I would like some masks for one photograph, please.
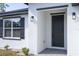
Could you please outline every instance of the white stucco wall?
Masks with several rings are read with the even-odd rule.
[[[24,47],[28,47],[28,15],[27,14],[25,15],[17,15],[25,18],[25,39],[17,40],[9,40],[0,38],[0,48],[2,48],[7,45],[11,46],[10,47],[10,48],[15,49],[22,49]],[[16,14],[15,16],[17,16]],[[17,34],[18,34],[18,33],[17,32]]]
[[[68,11],[67,14],[67,38],[68,42],[67,40],[68,44],[67,42],[68,48],[68,55],[79,55],[79,46],[78,48],[79,44],[79,6],[72,7],[70,4],[67,10]],[[75,12],[76,14],[76,20],[73,20],[72,17],[72,13]]]
[[[51,28],[52,30],[51,26],[52,27],[51,23],[52,25],[52,21],[50,13],[55,13],[59,12],[57,13],[61,12],[65,12],[64,17],[64,49],[67,49],[67,34],[66,36],[67,31],[66,24],[67,26],[66,21],[67,23],[66,14],[66,9],[58,9],[56,10],[52,10],[45,12],[47,13],[46,16],[47,14],[46,21],[47,19],[46,24],[46,38],[47,42],[46,40],[47,44],[47,48],[52,48],[51,44],[53,43],[51,43],[52,39],[52,31]]]
[[[41,14],[40,18],[40,21],[38,17],[40,17],[38,15],[38,11],[36,10],[37,8],[50,7],[57,6],[66,5],[68,4],[60,3],[56,4],[52,3],[45,3],[47,4],[39,3],[30,3],[29,6],[29,19],[28,17],[29,23],[29,48],[32,50],[30,51],[36,54],[46,48],[46,47],[47,46],[43,45],[45,41],[44,39],[48,37],[49,36],[51,35],[48,35],[48,33],[47,34],[48,36],[47,37],[43,34],[45,34],[45,29],[46,31],[45,26],[47,26],[43,24],[47,22],[43,22],[46,21],[41,19],[42,18],[44,18],[45,19],[47,15],[45,16],[44,14],[46,13],[39,13]],[[31,19],[31,16],[34,16],[34,19]],[[35,22],[31,22],[31,20],[37,21]],[[44,15],[44,17],[41,16]],[[48,21],[49,23],[50,23],[50,21]],[[42,31],[41,33],[39,32]],[[48,38],[51,39],[50,37]],[[60,9],[61,9],[61,8],[60,7]],[[39,25],[39,23],[40,23],[40,24]],[[42,25],[44,26],[41,26]],[[41,28],[43,29],[40,29]],[[47,29],[47,31],[48,31],[48,30]],[[50,34],[50,31],[49,33]],[[31,49],[31,47],[32,47],[32,48]],[[49,25],[50,25],[50,24],[49,24]]]
[[[40,52],[44,50],[46,47],[47,49],[46,44],[46,37],[47,39],[46,34],[46,17],[47,19],[46,14],[45,12],[38,12],[38,52]]]
[[[28,19],[28,23],[29,27],[28,31],[29,29],[28,34],[29,37],[28,40],[29,38],[28,43],[29,43],[28,46],[30,50],[31,53],[36,54],[37,54],[37,31],[38,33],[37,28],[37,12],[35,7],[29,4],[29,10],[28,14],[29,12]],[[34,16],[34,19],[33,19],[30,17]]]
[[[72,7],[71,4],[69,4],[68,8],[67,8],[67,33],[65,35],[67,34],[67,36],[65,38],[67,38],[67,45],[66,48],[67,48],[67,53],[68,55],[79,55],[79,47],[78,46],[79,46],[79,7],[78,6],[76,7]],[[33,15],[35,17],[35,20],[39,20],[37,19],[37,10],[36,10],[37,8],[50,7],[52,6],[53,7],[54,6],[64,5],[61,3],[60,4],[52,4],[53,3],[43,4],[41,3],[41,4],[39,4],[37,3],[37,4],[33,4],[33,3],[32,4],[29,4],[30,7],[29,9],[30,11],[29,13],[31,14],[29,15],[29,20],[30,20],[30,18]],[[35,33],[35,36],[33,37],[33,35],[30,36],[33,38],[33,40],[30,38],[32,41],[30,42],[35,43],[33,44],[34,47],[32,48],[35,49],[34,51],[36,52],[39,52],[39,49],[40,51],[45,48],[41,48],[42,46],[40,45],[40,41],[38,40],[38,36],[36,34],[38,34],[38,30],[36,30],[36,33],[34,32],[35,30],[33,30],[31,31],[32,34]],[[72,12],[76,12],[77,15],[76,15],[76,20],[74,20],[72,19]],[[38,29],[37,25],[34,26],[35,29]],[[42,40],[44,38],[43,36],[39,38]],[[50,37],[49,33],[50,34],[50,32],[48,32],[48,35],[46,35]],[[34,28],[32,27],[34,24],[33,25],[30,25],[30,27]],[[50,21],[47,22],[50,23]],[[42,31],[45,31],[42,29]],[[40,48],[38,46],[40,45]],[[40,23],[43,24],[43,23]],[[39,45],[38,42],[39,42]],[[41,22],[41,20],[40,21]],[[44,34],[44,32],[43,33]],[[36,38],[34,39],[34,38]],[[51,39],[49,38],[49,39]],[[43,14],[42,14],[43,15]],[[46,17],[45,17],[46,18]],[[41,19],[41,18],[40,19]],[[49,25],[48,25],[49,26]],[[42,27],[41,28],[42,28]],[[50,28],[50,27],[49,27]],[[65,27],[66,28],[66,27]]]
[[[6,45],[10,45],[10,47],[16,49],[20,49],[24,47],[28,47],[30,49],[30,53],[32,53],[36,54],[44,49],[48,47],[50,47],[51,34],[50,35],[51,31],[51,18],[49,14],[50,12],[54,12],[52,11],[53,9],[49,10],[51,11],[46,11],[48,10],[41,11],[39,14],[39,11],[35,10],[38,8],[49,7],[53,6],[51,7],[55,6],[64,5],[67,5],[63,3],[57,4],[50,3],[44,4],[40,3],[38,4],[30,3],[29,6],[29,13],[28,11],[29,15],[27,16],[28,15],[23,15],[21,16],[26,18],[25,23],[25,27],[26,25],[25,30],[25,39],[23,40],[24,39],[20,40],[2,40],[4,39],[0,38],[0,46],[1,48],[5,46]],[[66,50],[67,48],[67,54],[70,55],[79,55],[79,46],[78,48],[79,44],[79,6],[75,7],[72,7],[71,4],[70,4],[67,9],[67,19],[66,21],[66,16],[64,21],[65,27],[64,29],[65,33],[65,37],[63,38],[67,39],[65,45]],[[72,12],[76,12],[76,20],[73,20],[72,17]],[[31,16],[34,16],[34,19],[31,18]],[[59,11],[54,11],[57,12],[61,12]],[[56,9],[54,9],[54,10],[58,10]],[[60,10],[63,11],[65,10]],[[59,9],[61,9],[60,7]],[[66,35],[67,33],[67,37]],[[50,40],[48,40],[49,38]]]
[[[52,25],[51,26],[52,22],[52,21],[50,13],[54,13],[65,12],[64,17],[64,49],[67,50],[67,17],[66,12],[67,14],[67,9],[65,8],[66,9],[62,8],[64,9],[60,9],[54,10],[55,9],[44,11],[45,10],[41,11],[38,11],[38,45],[39,43],[38,47],[39,49],[38,50],[39,52],[45,49],[46,48],[54,48],[51,46],[52,42],[51,44],[52,38],[52,29],[51,31],[52,27],[51,29]],[[40,50],[40,48],[41,48],[41,49]]]

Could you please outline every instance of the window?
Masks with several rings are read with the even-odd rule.
[[[20,39],[21,35],[21,31],[23,30],[23,31],[25,30],[20,28],[22,28],[21,23],[21,19],[19,18],[10,18],[8,19],[4,19],[3,22],[3,38],[9,38],[16,39]],[[23,22],[23,24],[24,24],[24,23]]]

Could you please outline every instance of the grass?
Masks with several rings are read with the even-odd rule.
[[[17,56],[16,52],[15,51],[7,50],[0,49],[0,56]]]

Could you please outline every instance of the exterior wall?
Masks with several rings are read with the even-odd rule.
[[[53,10],[55,9],[44,11],[38,11],[38,40],[39,46],[38,44],[39,49],[38,50],[39,52],[45,49],[46,48],[54,48],[51,46],[52,36],[52,29],[51,31],[52,27],[51,29],[52,25],[51,26],[52,22],[51,19],[52,21],[50,13],[54,13],[65,12],[64,17],[64,49],[67,50],[67,17],[66,12],[67,14],[67,9],[65,8],[66,9],[61,9]],[[41,49],[40,50],[40,48],[41,48]]]
[[[68,55],[79,55],[79,48],[78,45],[79,45],[79,42],[78,42],[79,41],[79,21],[78,20],[79,19],[79,7],[77,6],[76,7],[72,7],[71,4],[69,4],[68,8],[67,8],[67,37],[64,37],[67,38],[67,53]],[[31,40],[31,42],[30,43],[32,43],[33,45],[29,46],[32,47],[33,50],[32,51],[36,53],[38,53],[39,52],[39,49],[41,51],[42,49],[45,49],[40,47],[44,47],[40,45],[40,43],[38,43],[39,42],[39,40],[42,40],[43,39],[43,36],[39,40],[38,39],[40,36],[39,36],[38,30],[39,28],[37,27],[37,24],[34,24],[33,22],[30,22],[31,19],[30,18],[33,15],[35,17],[35,20],[37,20],[38,21],[37,17],[38,17],[37,13],[38,11],[36,10],[37,8],[43,8],[43,7],[51,7],[51,6],[55,6],[56,5],[57,6],[58,5],[59,6],[59,5],[63,5],[63,4],[29,4],[29,23],[31,23],[30,27],[32,27],[32,31],[31,28],[30,29],[31,30],[31,34],[35,33],[35,35],[30,35],[32,38],[29,39],[29,42]],[[76,15],[76,20],[74,20],[72,19],[72,12],[76,12],[77,15]],[[42,32],[45,31],[42,29]],[[41,46],[39,47],[39,45]],[[37,35],[38,34],[38,36]],[[41,21],[41,20],[40,20]],[[50,23],[50,22],[49,22]],[[43,24],[43,23],[42,23]],[[36,30],[36,31],[35,30]],[[35,32],[34,31],[35,31]]]
[[[30,53],[38,54],[38,52],[39,52],[48,47],[50,46],[48,44],[51,42],[47,40],[47,39],[51,39],[50,35],[51,31],[51,30],[50,26],[51,28],[50,22],[52,22],[47,19],[50,19],[50,16],[46,15],[49,13],[54,11],[44,12],[47,10],[43,11],[42,10],[39,14],[39,11],[35,10],[38,8],[49,7],[54,6],[65,5],[63,4],[56,4],[50,3],[48,4],[29,4],[29,13],[28,17],[27,15],[23,15],[21,16],[26,18],[25,23],[25,27],[26,25],[25,30],[25,39],[23,40],[24,39],[20,40],[2,40],[4,39],[0,38],[0,48],[4,47],[6,45],[10,45],[11,48],[16,49],[20,49],[24,47],[28,47],[30,49]],[[66,48],[68,53],[68,55],[79,55],[79,46],[78,48],[79,44],[79,6],[73,7],[71,5],[70,3],[67,9],[67,23],[65,19],[64,23],[65,21],[65,30],[66,34],[65,35],[65,39],[67,38],[67,44]],[[76,14],[76,20],[73,20],[72,17],[72,12],[76,12],[77,16]],[[67,25],[67,31],[66,28],[66,23]],[[34,18],[30,17],[33,16],[34,16]],[[47,41],[48,41],[48,43],[46,42]],[[56,8],[55,10],[57,10]],[[45,42],[45,46],[44,44]],[[67,33],[67,36],[66,35]],[[45,40],[46,39],[46,41]]]
[[[46,44],[46,37],[47,39],[46,34],[46,20],[47,16],[45,12],[40,12],[39,10],[38,15],[38,52],[40,52],[44,50],[46,47],[47,49]]]
[[[27,37],[28,33],[28,22],[27,24],[28,20],[28,15],[27,14],[25,15],[20,15],[18,16],[25,17],[25,39],[17,40],[9,40],[0,38],[0,48],[2,48],[7,45],[11,46],[10,47],[10,48],[15,49],[22,49],[24,47],[28,47],[28,35]],[[17,15],[16,14],[16,16],[17,16]]]
[[[46,34],[44,33],[45,31],[43,30],[45,27],[44,27],[45,25],[44,25],[41,27],[42,24],[43,24],[44,21],[43,20],[38,20],[38,18],[39,17],[37,13],[39,12],[36,10],[37,8],[43,8],[43,7],[53,7],[53,6],[61,6],[61,5],[67,5],[68,4],[60,3],[60,4],[55,4],[55,3],[45,3],[44,5],[43,3],[36,3],[34,4],[34,3],[31,3],[29,4],[29,18],[28,19],[29,19],[29,22],[28,23],[29,23],[29,47],[32,53],[33,52],[34,54],[38,54],[38,52],[42,51],[43,49],[46,49],[41,47],[47,47],[43,45],[44,39],[45,39],[45,36],[43,34]],[[31,19],[31,16],[34,16],[34,19]],[[39,30],[40,27],[43,28],[43,29],[40,29],[40,31]],[[39,25],[40,22],[42,22],[41,25]],[[33,20],[33,22],[30,21]],[[42,33],[39,32],[42,31]],[[41,15],[40,17],[42,17]],[[42,34],[42,35],[39,34]],[[44,15],[42,14],[42,15]],[[46,18],[46,17],[45,17]],[[42,22],[43,21],[43,22]],[[38,23],[39,22],[39,23]],[[43,32],[44,31],[44,32]],[[42,36],[43,35],[43,36]],[[41,42],[42,41],[42,42]],[[31,48],[32,47],[32,48]]]
[[[54,10],[48,11],[46,15],[47,15],[46,18],[47,22],[46,20],[46,38],[47,42],[46,40],[47,44],[46,43],[47,47],[48,48],[52,48],[51,44],[52,38],[52,29],[51,31],[52,27],[51,29],[52,25],[51,26],[52,22],[52,21],[50,13],[55,13],[59,12],[57,13],[61,12],[65,12],[64,21],[64,49],[67,49],[67,34],[66,36],[67,31],[66,24],[67,26],[66,21],[67,23],[66,14],[66,9],[59,9],[61,10],[57,9],[59,10]]]
[[[37,12],[35,7],[30,4],[29,5],[29,10],[28,14],[29,12],[28,19],[28,23],[29,27],[28,36],[29,36],[28,40],[29,38],[28,43],[29,43],[28,46],[30,49],[30,53],[38,54],[37,53],[37,31],[38,33],[37,28]],[[33,19],[30,17],[34,16],[34,19]]]
[[[67,40],[68,44],[67,42],[68,48],[68,55],[79,55],[79,46],[78,48],[79,44],[79,6],[72,7],[71,4],[70,4],[67,10],[67,38],[68,42]],[[72,13],[75,12],[76,14],[76,20],[73,20],[72,17]]]

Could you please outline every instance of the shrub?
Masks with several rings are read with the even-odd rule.
[[[30,54],[29,53],[29,49],[27,48],[22,48],[22,52],[26,55]]]
[[[4,46],[5,50],[9,50],[7,49],[11,46],[7,45],[5,47]]]

